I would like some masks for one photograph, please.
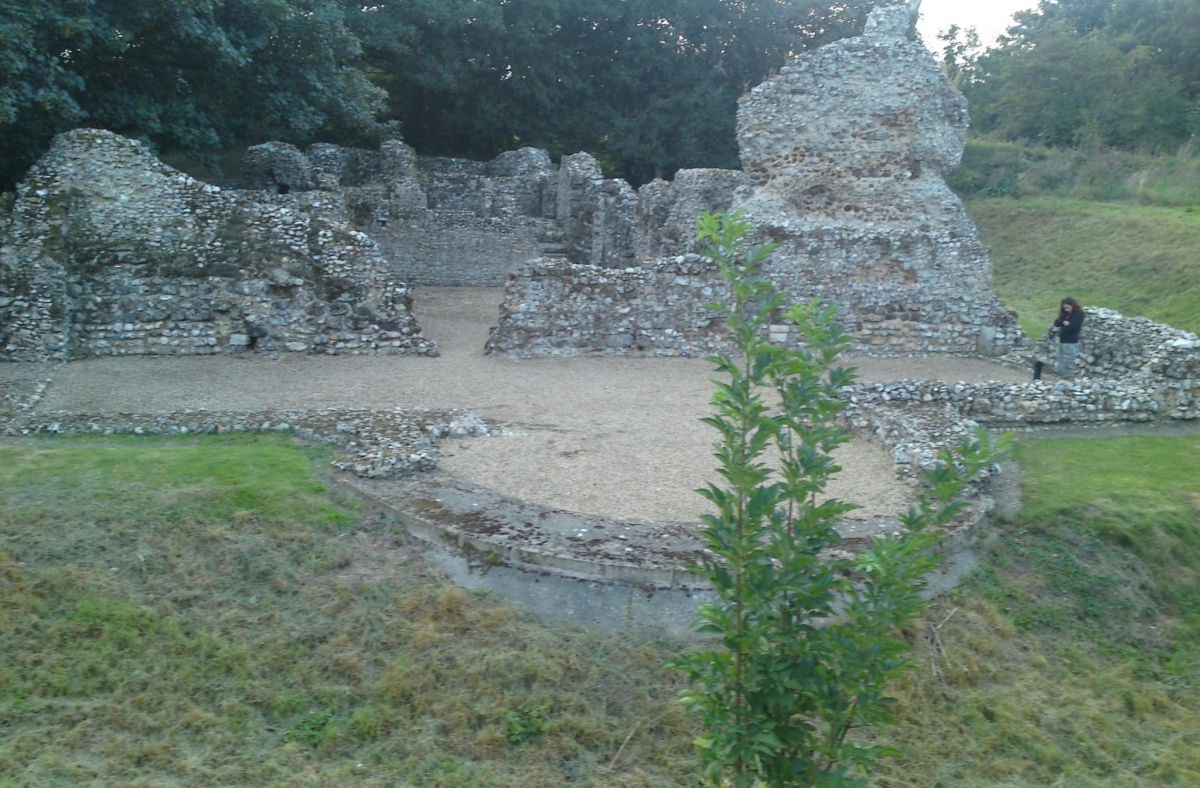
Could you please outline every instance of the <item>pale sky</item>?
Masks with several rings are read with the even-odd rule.
[[[996,39],[1012,24],[1012,16],[1015,12],[1037,7],[1037,0],[923,0],[920,9],[920,18],[917,26],[927,47],[935,51],[939,49],[937,35],[955,23],[964,29],[971,27],[976,27],[984,46],[994,45]]]

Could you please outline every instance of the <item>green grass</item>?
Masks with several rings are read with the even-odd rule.
[[[1065,200],[1118,202],[1169,207],[1200,207],[1200,150],[1194,141],[1184,145],[1174,156],[1136,153],[1090,146],[1078,149],[1058,149],[1029,144],[1006,142],[973,136],[968,139],[960,167],[947,179],[953,189],[965,197],[1052,197]]]
[[[966,586],[940,600],[913,635],[920,642],[918,667],[899,689],[901,725],[892,735],[909,756],[877,781],[886,786],[1127,786],[1200,784],[1200,607],[1200,495],[1195,480],[1200,461],[1200,437],[1135,437],[1104,439],[1024,440],[1017,453],[1024,473],[1024,505],[1019,519],[999,525],[999,544]]]
[[[980,229],[984,245],[991,247],[994,266],[994,289],[1008,307],[1019,312],[1021,325],[1032,339],[1040,338],[1056,315],[1060,299],[1070,294],[1084,304],[1105,307],[1129,316],[1144,316],[1186,331],[1200,332],[1200,227],[1200,209],[1152,207],[1117,203],[1076,202],[1044,197],[1016,200],[1008,198],[974,199],[965,204],[970,215]]]
[[[679,677],[660,669],[673,645],[538,625],[507,605],[446,585],[394,529],[331,495],[313,474],[323,450],[299,447],[278,436],[59,439],[0,447],[0,786],[137,785],[373,786],[698,786],[691,739],[696,733],[675,703]],[[899,725],[881,734],[907,754],[874,779],[877,786],[1127,786],[1200,784],[1200,436],[1134,436],[1121,438],[1025,439],[1017,446],[1025,496],[1021,515],[996,525],[998,544],[966,585],[942,598],[910,632],[918,650],[911,674],[894,687]]]
[[[695,770],[690,731],[673,699],[679,687],[659,667],[665,656],[654,644],[535,625],[506,605],[445,585],[391,529],[333,497],[313,475],[313,457],[280,437],[54,440],[0,449],[0,786],[108,785],[653,786],[684,785]]]

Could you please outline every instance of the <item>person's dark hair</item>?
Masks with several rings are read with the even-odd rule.
[[[1060,308],[1059,317],[1065,319],[1066,317],[1066,311],[1062,308],[1069,304],[1072,308],[1073,312],[1086,316],[1086,313],[1078,301],[1071,297],[1065,297],[1060,303]]]

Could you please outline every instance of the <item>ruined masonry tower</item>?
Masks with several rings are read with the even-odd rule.
[[[757,87],[740,102],[737,134],[743,167],[753,185],[738,192],[733,206],[780,245],[772,271],[779,284],[802,298],[815,297],[836,302],[864,349],[902,346],[911,349],[991,354],[1009,349],[1019,338],[1019,330],[991,289],[991,261],[962,205],[942,179],[960,163],[968,124],[967,105],[923,47],[909,40],[913,14],[907,6],[884,6],[873,11],[862,36],[833,44],[791,61],[777,77]]]
[[[657,250],[662,259],[641,261],[636,268],[597,271],[595,266],[541,265],[512,277],[492,349],[515,355],[563,355],[579,352],[639,352],[651,354],[703,354],[722,347],[721,327],[709,319],[704,305],[722,294],[721,285],[687,245],[701,211],[740,210],[761,237],[779,245],[765,272],[797,304],[815,299],[836,306],[857,352],[884,355],[939,353],[996,356],[1022,346],[1027,342],[1016,321],[991,290],[991,261],[961,203],[943,181],[961,160],[968,123],[967,105],[923,47],[910,40],[913,12],[906,4],[873,10],[862,36],[837,42],[793,59],[778,76],[756,87],[740,101],[737,130],[742,171],[684,170],[671,185],[660,180],[642,187],[638,195],[639,247]],[[772,327],[773,338],[786,343],[795,337],[787,324]],[[673,247],[663,239],[685,239]]]

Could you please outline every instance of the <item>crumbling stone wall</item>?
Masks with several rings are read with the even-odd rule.
[[[751,184],[749,175],[739,170],[705,169],[678,170],[671,182],[658,179],[644,185],[638,191],[638,230],[635,237],[638,259],[646,260],[702,252],[703,248],[695,235],[696,224],[699,217],[706,213],[721,213],[733,210],[735,192]]]
[[[20,186],[9,229],[0,248],[0,360],[24,360],[146,353],[201,354],[259,349],[317,353],[436,353],[436,346],[424,338],[411,313],[407,287],[389,272],[371,238],[329,218],[341,209],[316,197],[271,199],[270,195],[232,192],[197,181],[157,161],[142,144],[108,132],[82,129],[61,135]]]
[[[514,269],[543,254],[561,251],[561,230],[553,220],[557,209],[557,174],[546,151],[529,148],[506,152],[488,163],[448,158],[422,158],[400,140],[390,140],[377,152],[318,143],[303,153],[290,145],[274,142],[249,148],[243,162],[243,177],[246,187],[289,193],[319,189],[344,202],[348,218],[375,240],[394,274],[409,284],[451,286],[501,286]]]
[[[737,132],[743,171],[683,171],[675,184],[656,182],[641,188],[632,234],[620,215],[630,198],[603,180],[591,157],[567,157],[560,168],[558,217],[572,243],[572,261],[617,269],[640,264],[654,269],[660,262],[638,262],[646,255],[695,253],[695,218],[705,210],[740,210],[761,239],[779,246],[764,271],[795,304],[815,300],[835,306],[860,352],[890,355],[940,352],[999,356],[1027,344],[1015,318],[991,291],[991,262],[971,221],[942,178],[960,161],[968,120],[965,99],[951,87],[928,51],[908,39],[912,17],[906,5],[876,8],[864,34],[800,56],[740,101]],[[555,333],[560,330],[579,348],[604,347],[613,331],[593,320],[601,332],[590,340],[574,338],[583,322],[542,299],[546,284],[523,269],[510,280],[511,301],[556,311],[564,320],[557,329],[532,309],[503,312],[499,336],[522,337],[536,345],[518,350],[500,342],[495,350],[530,355],[563,351]],[[597,290],[591,306],[602,310],[610,295]],[[789,342],[797,338],[785,324],[771,329]],[[622,307],[653,295],[628,291]]]
[[[873,11],[864,35],[835,43],[794,59],[774,78],[758,86],[740,101],[738,127],[740,157],[754,187],[739,191],[733,205],[779,245],[768,272],[800,301],[815,297],[838,304],[863,350],[887,352],[949,352],[1000,355],[1025,340],[1013,317],[991,291],[991,263],[964,208],[942,179],[960,161],[968,123],[966,100],[950,85],[926,48],[908,39],[912,16],[906,6],[884,6]]]
[[[1052,375],[1026,383],[950,383],[935,381],[904,381],[855,385],[841,392],[848,405],[843,417],[856,433],[876,440],[892,450],[899,476],[914,479],[935,461],[937,451],[951,447],[981,425],[997,431],[1069,426],[1073,428],[1184,423],[1200,421],[1200,337],[1141,318],[1127,318],[1112,310],[1087,307],[1092,338],[1080,356],[1090,355],[1097,361],[1088,368],[1078,367],[1075,381],[1056,381]],[[1037,349],[1045,352],[1057,338],[1049,331]],[[1014,354],[1003,360],[1025,366],[1026,354]]]
[[[589,154],[581,153],[564,157],[559,168],[557,187],[557,216],[563,228],[570,261],[605,268],[622,268],[637,264],[636,241],[638,198],[631,186],[623,180],[604,178],[598,161]]]
[[[743,172],[722,170],[682,170],[673,182],[657,181],[636,191],[624,180],[604,178],[599,162],[586,152],[568,156],[556,167],[545,151],[529,148],[503,153],[491,162],[418,156],[404,143],[393,139],[376,152],[314,144],[305,154],[285,143],[267,143],[248,150],[242,167],[246,187],[285,194],[317,189],[335,193],[343,199],[350,219],[377,241],[396,274],[411,284],[500,286],[523,264],[542,256],[606,268],[626,268],[659,257],[697,252],[694,236],[695,221],[702,212],[729,210],[735,188],[748,182]]]
[[[488,342],[488,351],[513,356],[567,356],[581,353],[701,356],[730,349],[724,325],[706,305],[730,297],[728,285],[718,278],[713,261],[692,254],[639,267],[612,269],[563,262],[537,261],[516,274],[523,287],[506,289],[499,323]]]
[[[1075,368],[1077,375],[1103,379],[1115,379],[1152,373],[1165,377],[1178,377],[1180,370],[1187,370],[1192,363],[1177,357],[1176,351],[1196,348],[1197,335],[1140,317],[1126,317],[1113,310],[1088,305],[1084,310],[1087,316],[1080,336],[1079,355]],[[1051,326],[1037,344],[1032,357],[1049,364],[1052,369],[1056,356],[1059,332]]]

